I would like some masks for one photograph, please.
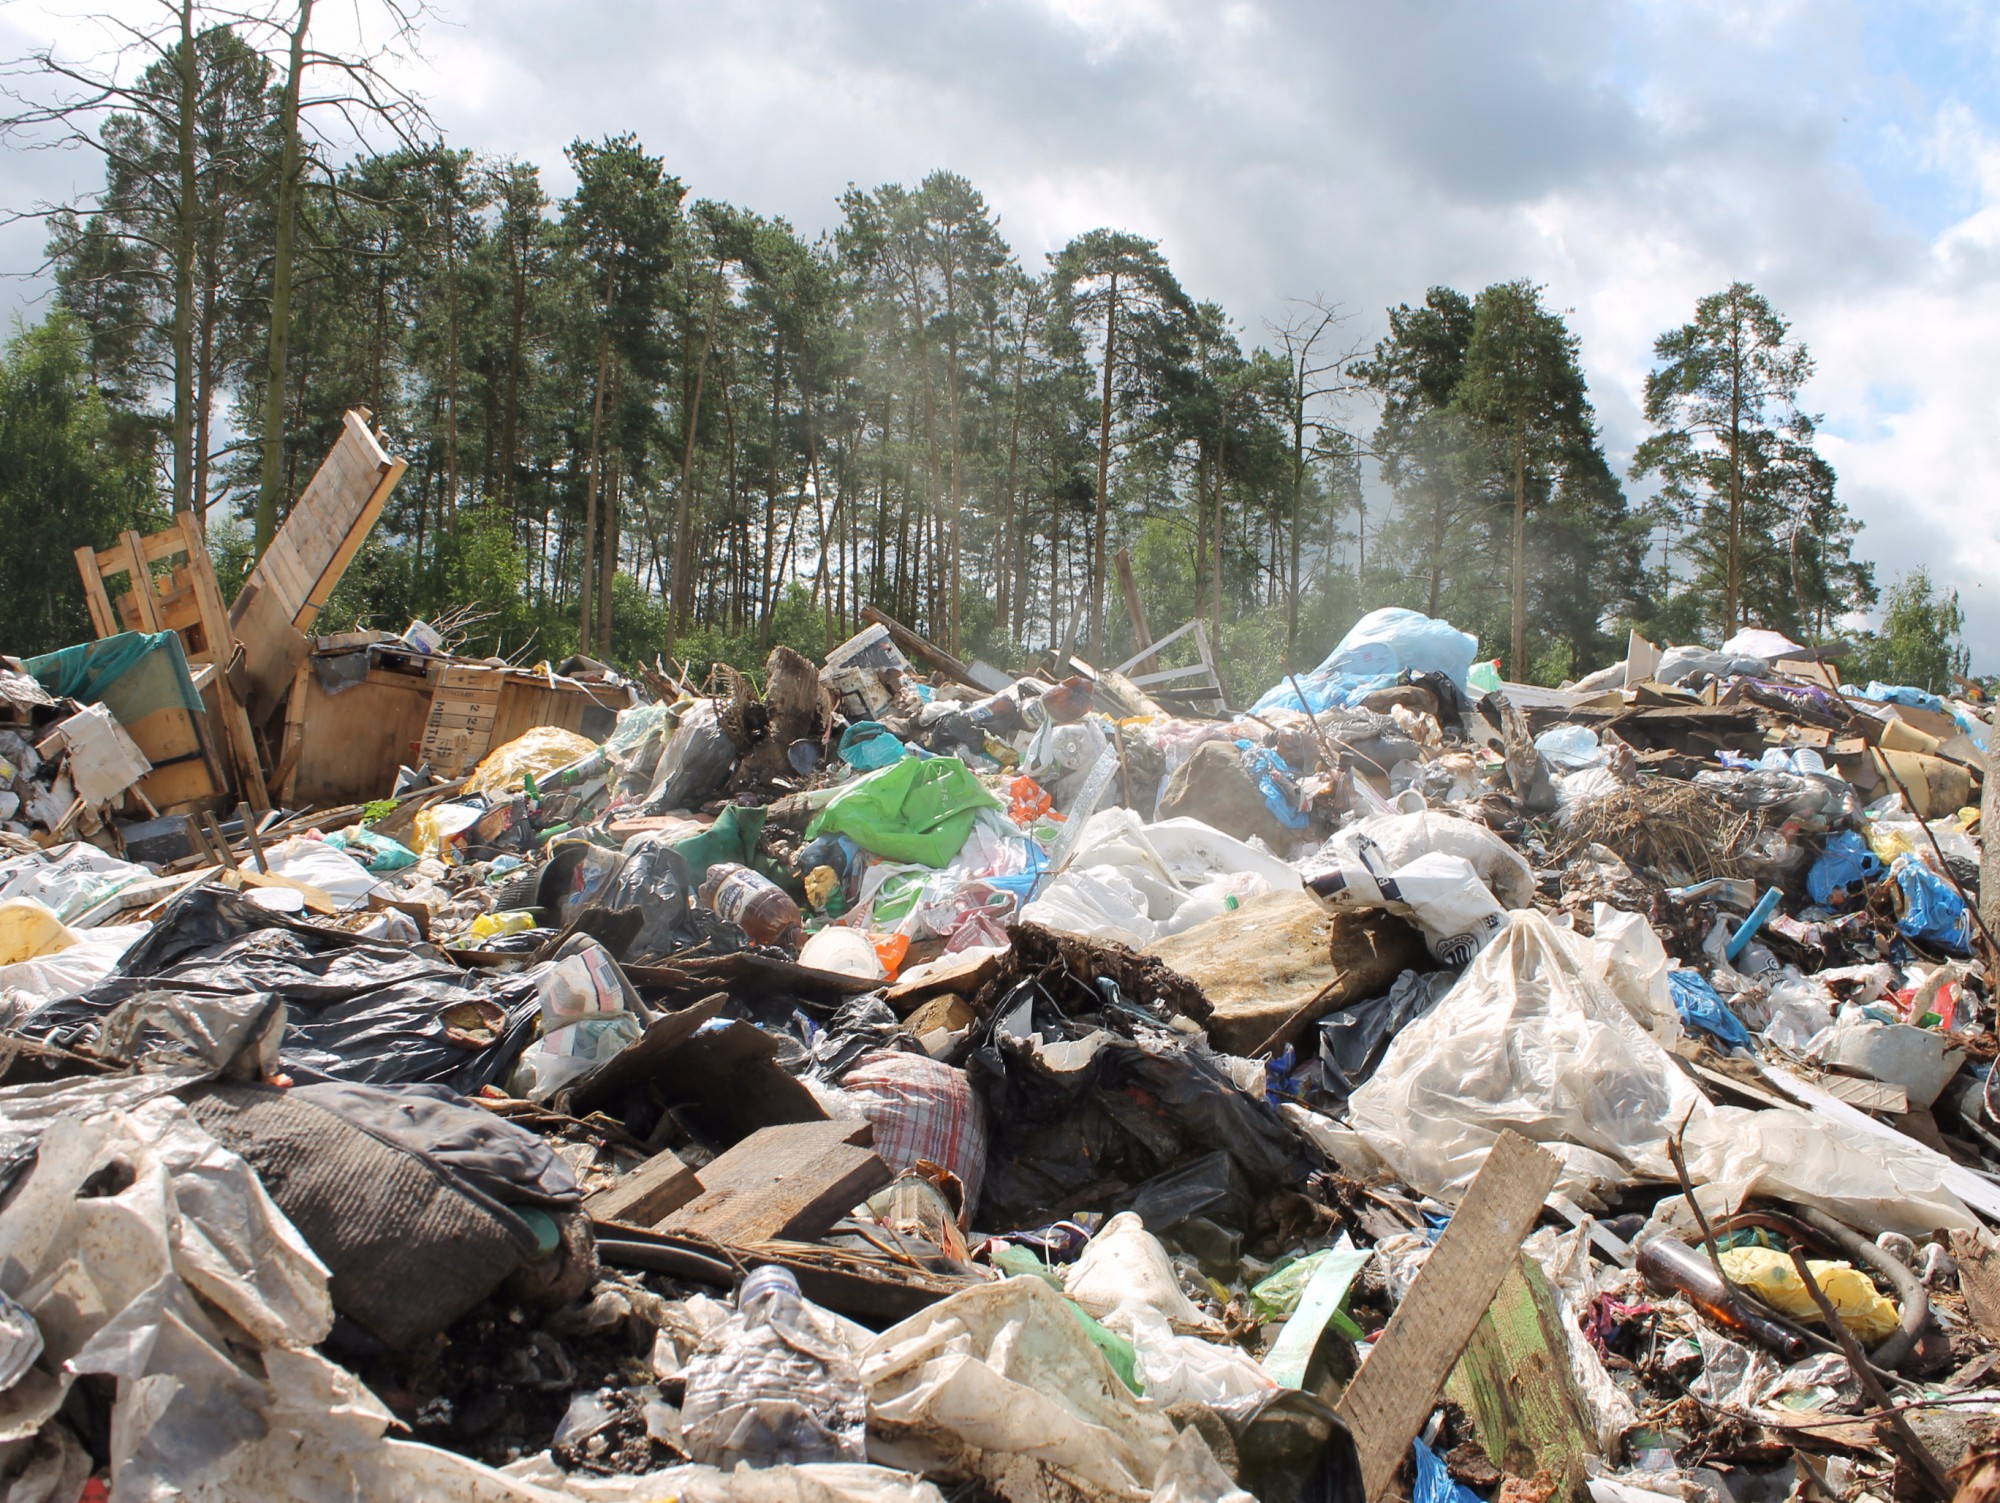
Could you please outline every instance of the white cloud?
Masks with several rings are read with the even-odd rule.
[[[1987,479],[1999,469],[1990,353],[2000,335],[2000,139],[1981,110],[2000,60],[2000,23],[1980,0],[1623,0],[1446,0],[1419,8],[1353,0],[757,0],[573,0],[558,9],[522,0],[443,0],[417,81],[453,142],[538,161],[553,192],[569,186],[560,151],[570,139],[632,130],[699,194],[786,216],[808,236],[833,224],[844,185],[915,180],[936,166],[963,172],[984,190],[1029,266],[1079,231],[1110,224],[1159,238],[1187,285],[1255,331],[1302,293],[1337,297],[1372,338],[1385,308],[1443,282],[1470,289],[1525,274],[1573,314],[1614,461],[1640,438],[1639,396],[1654,336],[1690,316],[1696,298],[1740,277],[1758,283],[1813,347],[1821,369],[1808,398],[1828,418],[1826,447],[1886,576],[1921,562],[1966,595],[1976,664],[2000,670],[2000,592],[1980,588],[2000,557]],[[9,160],[0,201],[51,190],[46,169]],[[0,243],[15,270],[19,238]]]

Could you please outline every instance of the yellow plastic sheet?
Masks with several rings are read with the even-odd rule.
[[[1878,1291],[1870,1278],[1847,1263],[1808,1259],[1808,1267],[1842,1321],[1864,1345],[1874,1346],[1895,1332],[1901,1321],[1896,1305]],[[1775,1309],[1793,1318],[1816,1324],[1821,1322],[1819,1310],[1786,1253],[1763,1247],[1741,1247],[1722,1252],[1719,1258],[1728,1277]]]
[[[23,898],[0,902],[0,965],[9,965],[67,949],[76,942],[76,935],[65,926],[53,911],[39,902]]]
[[[551,725],[535,728],[489,753],[477,766],[465,790],[467,794],[501,795],[522,790],[525,777],[532,775],[538,780],[595,752],[598,744],[575,732]]]

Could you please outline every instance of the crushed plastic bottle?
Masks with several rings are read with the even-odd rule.
[[[698,891],[701,904],[724,919],[741,927],[754,944],[778,946],[796,952],[804,942],[803,917],[795,901],[771,880],[746,867],[732,862],[712,865]]]
[[[688,1364],[682,1418],[684,1438],[693,1460],[728,1470],[740,1461],[759,1467],[830,1462],[863,1462],[866,1458],[866,1396],[854,1364],[820,1312],[805,1301],[790,1270],[773,1266],[753,1270],[739,1289],[737,1314],[717,1329]]]

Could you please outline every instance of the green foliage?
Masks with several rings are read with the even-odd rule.
[[[1858,639],[1856,654],[1845,667],[1846,677],[1857,683],[1875,680],[1894,685],[1912,686],[1940,695],[1952,693],[1954,678],[1969,673],[1969,652],[1962,639],[1964,614],[1956,591],[1939,591],[1923,567],[1902,576],[1889,590],[1880,629]]]
[[[1484,652],[1513,659],[1508,670],[1545,681],[1563,665],[1592,664],[1613,651],[1615,626],[1635,609],[1642,569],[1643,523],[1631,514],[1601,449],[1574,336],[1528,282],[1490,286],[1475,299],[1448,288],[1432,288],[1424,305],[1390,310],[1390,331],[1360,373],[1384,401],[1374,443],[1398,505],[1377,539],[1367,605],[1399,604],[1447,619],[1480,638]]]
[[[114,415],[88,376],[82,326],[60,307],[38,327],[18,331],[0,362],[0,642],[11,655],[32,656],[91,638],[93,632],[71,555],[77,546],[108,547],[120,531],[142,524],[150,488],[149,455],[125,441]]]
[[[1501,282],[1474,296],[1443,287],[1388,313],[1388,334],[1361,365],[1324,343],[1337,316],[1317,303],[1258,347],[1221,307],[1191,299],[1157,242],[1112,227],[1088,232],[1031,268],[1008,246],[998,209],[957,173],[847,191],[833,232],[810,242],[782,220],[688,193],[664,159],[628,134],[571,144],[576,191],[553,203],[534,166],[436,142],[313,165],[299,186],[280,492],[297,497],[357,406],[409,470],[321,619],[326,631],[470,615],[465,646],[539,661],[582,650],[631,666],[659,656],[756,668],[776,642],[817,656],[873,603],[958,654],[1020,665],[1069,640],[1108,664],[1130,657],[1134,636],[1110,560],[1128,550],[1152,632],[1207,622],[1232,692],[1244,698],[1319,658],[1364,610],[1392,602],[1450,618],[1533,677],[1554,678],[1610,660],[1628,624],[1686,639],[1735,614],[1821,636],[1873,597],[1873,582],[1794,395],[1810,363],[1750,288],[1734,286],[1661,341],[1647,408],[1659,427],[1640,469],[1664,486],[1656,512],[1635,514],[1602,456],[1572,334],[1531,283]],[[276,190],[273,73],[243,30],[200,33],[195,202],[179,205],[174,56],[139,77],[136,108],[106,123],[107,177],[88,207],[54,220],[55,275],[81,329],[52,337],[99,387],[59,427],[91,436],[49,451],[92,466],[88,502],[43,507],[0,543],[0,606],[21,616],[67,572],[46,567],[90,530],[138,517],[148,463],[161,496],[204,497],[225,591],[249,570],[249,533],[234,522],[259,492],[266,397]],[[1728,450],[1754,504],[1718,533],[1717,332],[1728,324],[1764,339],[1762,428]],[[1372,445],[1342,429],[1350,370],[1382,400]],[[185,349],[175,334],[179,272],[202,292]],[[1,646],[80,623],[71,601]],[[1648,573],[1647,526],[1672,521],[1667,562]],[[1729,537],[1740,587],[1718,592]],[[1163,664],[1194,660],[1183,640]]]
[[[1838,616],[1869,607],[1877,597],[1871,568],[1852,554],[1859,526],[1835,496],[1835,472],[1813,447],[1817,421],[1798,406],[1799,394],[1815,368],[1808,350],[1767,300],[1747,283],[1738,282],[1699,301],[1693,321],[1659,336],[1653,352],[1660,363],[1647,379],[1644,410],[1655,431],[1636,450],[1631,478],[1658,477],[1659,509],[1674,554],[1658,579],[1658,594],[1691,599],[1675,618],[1699,617],[1702,638],[1720,641],[1750,623],[1824,641]]]

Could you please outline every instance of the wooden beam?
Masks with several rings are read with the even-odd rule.
[[[136,530],[127,530],[121,540],[127,552],[131,587],[140,621],[147,632],[157,632],[161,629],[152,582],[150,567],[145,555],[144,540]]]
[[[737,1246],[779,1239],[815,1240],[823,1235],[852,1208],[891,1181],[891,1170],[870,1148],[873,1129],[867,1122],[823,1121],[767,1127],[753,1134],[698,1171],[705,1191],[659,1224],[661,1230],[693,1233]]]
[[[697,1174],[669,1150],[663,1150],[619,1179],[615,1185],[589,1196],[584,1203],[585,1212],[595,1220],[649,1227],[703,1194],[703,1185]]]
[[[1519,1253],[1447,1383],[1446,1393],[1467,1412],[1481,1445],[1494,1464],[1509,1475],[1530,1479],[1544,1472],[1557,1483],[1559,1497],[1574,1500],[1585,1495],[1587,1459],[1598,1450],[1589,1410],[1573,1376],[1558,1300],[1539,1264]]]
[[[983,687],[973,675],[968,665],[871,605],[864,605],[860,613],[863,620],[885,627],[892,641],[907,655],[923,659],[958,682],[972,688],[979,689]]]
[[[1412,1443],[1438,1403],[1443,1387],[1515,1260],[1557,1178],[1558,1160],[1519,1135],[1503,1131],[1410,1289],[1343,1396],[1338,1411],[1352,1433],[1359,1453],[1365,1498],[1374,1503],[1388,1492]]]
[[[1141,652],[1129,661],[1132,666],[1156,666],[1156,655],[1153,650],[1152,637],[1136,582],[1129,552],[1122,548],[1113,554],[1113,563],[1124,598],[1135,636],[1135,643]]]
[[[116,615],[105,588],[96,550],[85,545],[74,550],[74,556],[80,573],[88,610],[96,633],[100,639],[116,634],[119,629]]]

